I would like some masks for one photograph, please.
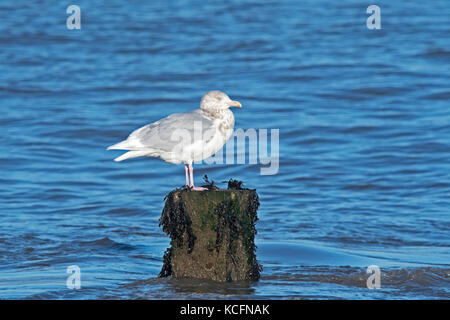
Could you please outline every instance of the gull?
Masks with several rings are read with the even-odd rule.
[[[235,122],[233,112],[228,108],[233,107],[242,107],[241,103],[230,99],[228,95],[218,90],[214,90],[207,93],[202,97],[199,109],[183,113],[177,113],[150,124],[144,126],[132,132],[127,139],[116,144],[109,146],[106,150],[125,150],[129,151],[113,160],[122,161],[128,159],[145,156],[159,158],[169,163],[176,164],[185,163],[186,184],[191,190],[202,191],[207,189],[202,187],[195,187],[193,175],[193,162],[201,161],[211,156],[221,149],[226,142],[232,135]]]

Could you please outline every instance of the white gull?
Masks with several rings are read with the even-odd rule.
[[[144,156],[160,158],[167,162],[175,164],[185,163],[186,185],[195,190],[205,190],[205,188],[194,186],[193,171],[192,163],[206,159],[220,150],[232,134],[235,120],[230,107],[241,107],[241,103],[230,99],[224,92],[214,90],[205,94],[201,100],[200,109],[189,112],[173,114],[160,120],[142,127],[132,132],[127,139],[111,146],[106,149],[128,150],[129,151],[113,160],[118,161]]]

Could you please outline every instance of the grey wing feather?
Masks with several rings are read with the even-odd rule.
[[[163,151],[167,152],[173,150],[174,147],[182,142],[185,144],[193,143],[199,140],[203,140],[203,142],[207,142],[212,139],[212,134],[214,127],[213,122],[202,115],[200,110],[196,110],[190,112],[173,114],[154,123],[152,123],[134,131],[127,140],[131,142],[136,142],[141,145],[140,147]]]

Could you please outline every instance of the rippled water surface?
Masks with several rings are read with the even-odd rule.
[[[380,1],[382,30],[366,29],[367,4],[359,1],[124,1],[76,1],[82,11],[82,30],[66,30],[66,2],[42,1],[36,5],[20,0],[0,3],[0,149],[0,298],[76,299],[243,298],[448,299],[450,295],[450,256],[449,252],[450,206],[450,25],[447,1]],[[196,165],[197,182],[205,174],[219,183],[233,177],[258,190],[261,204],[257,226],[258,258],[264,267],[260,282],[219,284],[202,281],[157,278],[168,238],[157,225],[167,192],[184,183],[184,168],[153,159],[138,159],[115,164],[112,159],[121,153],[104,149],[126,137],[134,129],[172,113],[196,109],[203,92],[218,88],[244,104],[242,110],[235,110],[236,128],[280,129],[280,172],[271,176],[260,175],[260,165]],[[66,267],[78,264],[82,273],[82,290],[66,289]],[[374,264],[382,268],[381,290],[366,289],[367,267]]]

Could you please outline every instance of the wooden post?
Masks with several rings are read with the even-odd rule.
[[[223,282],[228,281],[257,280],[260,276],[261,266],[256,260],[254,239],[256,232],[255,226],[259,204],[258,196],[255,190],[241,188],[239,183],[235,189],[231,188],[229,182],[229,190],[220,190],[215,187],[207,191],[191,191],[187,189],[177,189],[168,194],[160,220],[164,232],[171,237],[171,247],[167,249],[164,255],[164,264],[160,273],[159,277],[193,278],[206,279]]]

